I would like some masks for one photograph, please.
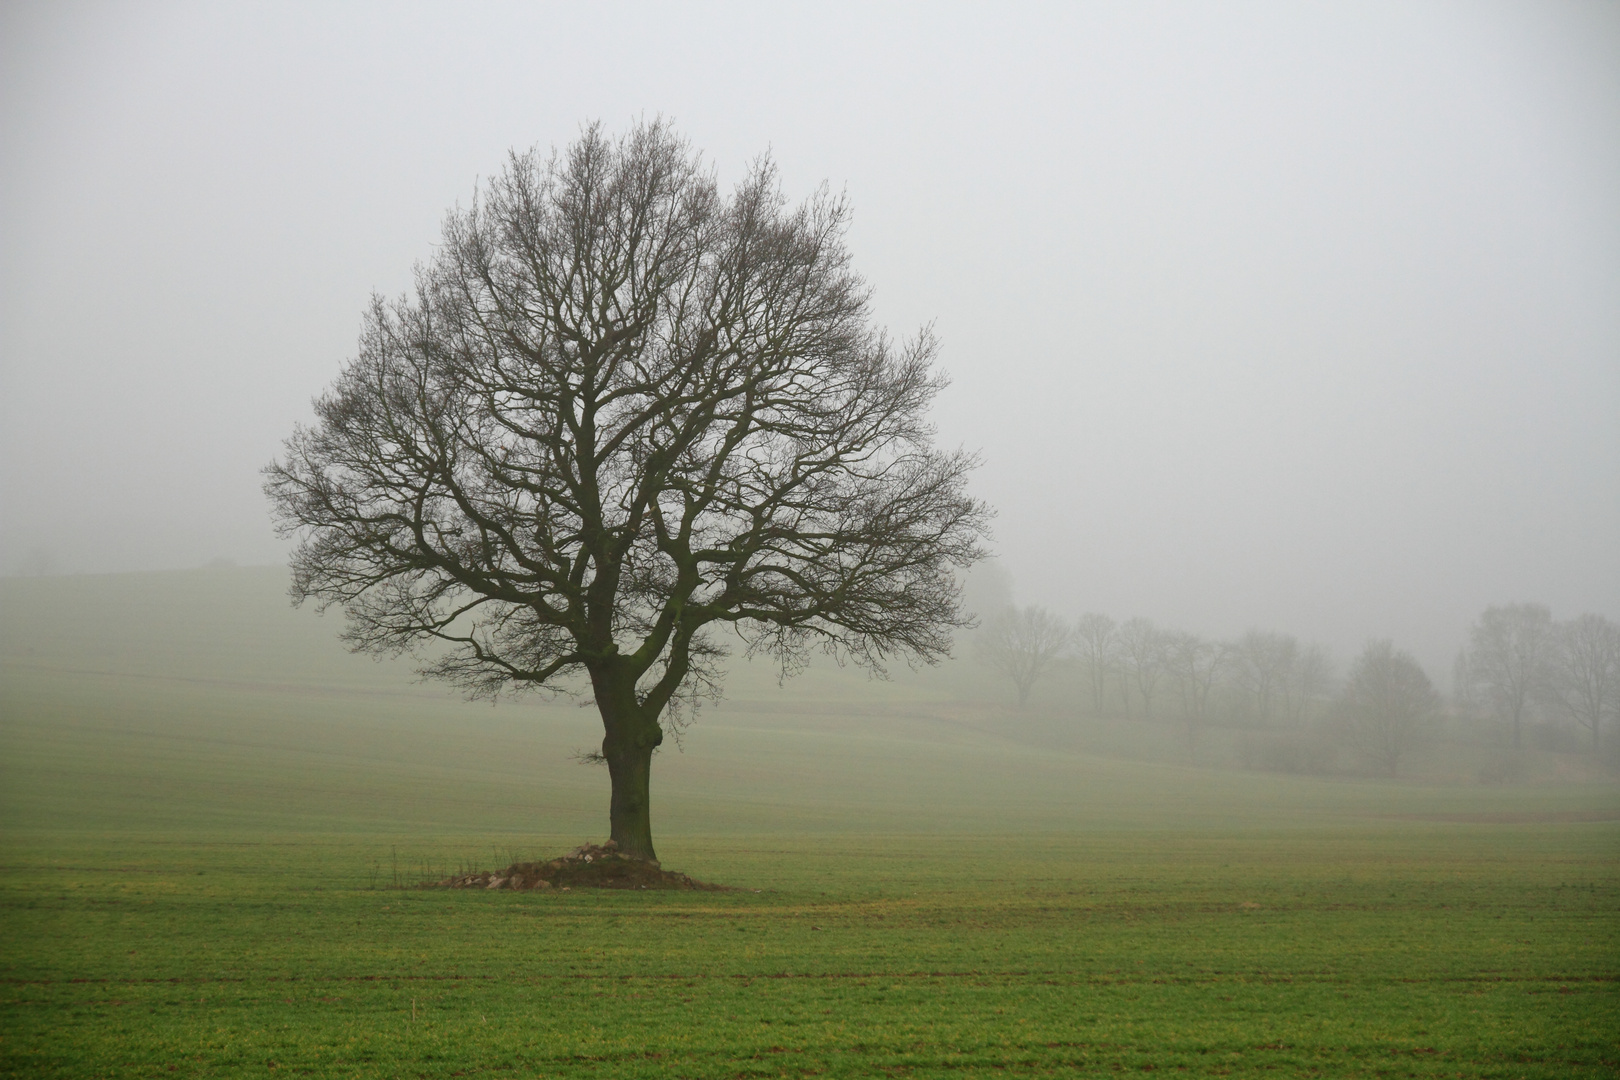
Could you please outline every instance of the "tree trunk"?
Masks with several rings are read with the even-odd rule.
[[[601,753],[607,764],[611,781],[610,834],[620,853],[636,858],[656,860],[650,825],[650,770],[652,754],[664,738],[657,715],[649,716],[635,699],[633,685],[626,687],[605,686],[602,681],[596,681],[596,697],[605,732]]]
[[[610,822],[611,837],[620,852],[631,857],[656,860],[650,826],[650,763],[656,744],[638,744],[608,754],[606,740],[603,745],[611,780]]]

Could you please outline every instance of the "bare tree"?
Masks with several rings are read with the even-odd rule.
[[[1312,704],[1330,696],[1334,676],[1332,664],[1325,650],[1313,645],[1297,650],[1281,684],[1281,697],[1283,714],[1288,724],[1297,727],[1305,723],[1309,716]]]
[[[982,660],[1014,683],[1018,696],[1018,708],[1025,709],[1032,686],[1070,646],[1073,633],[1065,622],[1042,607],[1031,606],[1026,608],[1009,607],[987,624],[975,639],[975,647]]]
[[[728,198],[668,125],[655,120],[612,140],[594,125],[560,155],[516,154],[468,208],[447,215],[441,244],[409,297],[371,302],[357,356],[316,404],[315,426],[295,431],[265,481],[283,532],[298,535],[292,597],[344,608],[351,647],[388,653],[427,648],[423,671],[479,695],[557,686],[570,674],[584,674],[604,727],[601,755],[611,776],[611,837],[626,854],[654,859],[648,792],[652,756],[684,704],[718,692],[719,626],[793,671],[814,644],[879,670],[892,656],[932,661],[948,652],[952,627],[963,625],[954,570],[978,559],[988,510],[964,491],[972,457],[935,450],[926,413],[943,380],[931,370],[936,344],[928,332],[898,347],[871,325],[867,288],[849,264],[846,202],[823,193],[789,208],[769,160],[759,161]]]
[[[1425,734],[1440,701],[1423,669],[1410,654],[1395,650],[1389,640],[1370,642],[1349,670],[1341,702],[1344,730],[1350,742],[1391,776],[1395,776],[1399,761]]]
[[[1586,614],[1555,627],[1544,693],[1555,706],[1591,732],[1592,749],[1595,754],[1600,749],[1600,729],[1606,721],[1620,723],[1620,627],[1599,615]]]
[[[1087,675],[1093,711],[1098,715],[1103,714],[1107,682],[1116,669],[1117,653],[1116,625],[1112,617],[1099,613],[1086,613],[1081,616],[1076,625],[1074,635],[1082,666]]]
[[[1553,626],[1549,609],[1539,604],[1517,604],[1488,608],[1471,630],[1469,644],[1459,668],[1464,695],[1481,701],[1502,722],[1510,727],[1514,749],[1522,747],[1522,723],[1527,711],[1545,685]]]
[[[1128,689],[1134,687],[1142,701],[1144,718],[1151,719],[1153,698],[1166,664],[1164,636],[1147,618],[1137,617],[1126,621],[1117,632],[1118,651],[1123,674],[1122,683],[1127,686],[1127,712],[1128,716]]]
[[[1248,700],[1252,719],[1262,727],[1270,726],[1274,712],[1278,710],[1286,694],[1288,677],[1298,662],[1300,651],[1297,640],[1291,636],[1252,630],[1231,647],[1233,679]]]
[[[1223,644],[1211,642],[1187,632],[1169,632],[1164,637],[1166,670],[1174,681],[1180,697],[1180,716],[1190,752],[1195,752],[1207,722],[1210,695],[1230,660],[1229,648]]]

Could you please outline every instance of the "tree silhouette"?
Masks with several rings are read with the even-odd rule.
[[[931,368],[937,345],[928,330],[898,346],[871,325],[867,290],[843,245],[849,206],[825,192],[789,208],[769,160],[758,161],[728,198],[668,124],[652,121],[614,140],[592,125],[561,155],[515,154],[468,208],[449,213],[435,257],[419,270],[413,296],[371,303],[357,354],[267,471],[266,487],[284,532],[298,535],[292,596],[344,609],[350,646],[363,651],[424,650],[424,672],[478,695],[557,686],[583,672],[604,726],[601,754],[611,775],[611,836],[625,854],[654,859],[649,806],[651,757],[685,702],[718,692],[719,627],[793,671],[816,645],[879,670],[893,656],[930,662],[948,652],[952,628],[962,625],[955,571],[978,558],[989,510],[964,492],[972,457],[935,449],[925,413],[944,381]]]
[[[1340,704],[1345,731],[1351,743],[1391,776],[1395,776],[1399,761],[1423,737],[1439,705],[1439,697],[1422,668],[1410,654],[1395,649],[1389,640],[1370,641],[1348,672]]]
[[[1017,692],[1019,709],[1025,709],[1032,686],[1053,662],[1068,650],[1072,642],[1072,630],[1062,619],[1040,606],[1019,607],[1010,606],[989,622],[976,639],[975,646],[981,659],[995,670],[1013,682]]]
[[[1522,747],[1522,724],[1527,713],[1547,684],[1549,658],[1554,644],[1552,619],[1547,607],[1527,603],[1488,607],[1470,631],[1469,644],[1463,655],[1460,670],[1466,695],[1482,699],[1499,719],[1509,726],[1514,749]]]
[[[1545,691],[1549,701],[1591,732],[1591,746],[1595,754],[1600,748],[1600,731],[1605,722],[1620,722],[1620,626],[1601,616],[1589,613],[1555,626]]]

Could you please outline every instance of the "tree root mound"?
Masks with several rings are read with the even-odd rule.
[[[431,883],[426,887],[439,888],[533,890],[568,890],[573,888],[726,891],[726,887],[698,882],[684,874],[663,869],[658,861],[635,858],[619,853],[613,840],[601,845],[584,844],[566,855],[546,862],[515,863],[503,870],[458,875]]]

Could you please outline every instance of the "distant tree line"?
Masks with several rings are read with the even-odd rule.
[[[1333,687],[1333,668],[1325,651],[1285,634],[1253,631],[1234,641],[1213,641],[1186,631],[1164,628],[1141,616],[1119,623],[1105,614],[1087,613],[1071,625],[1041,606],[1009,607],[985,620],[975,643],[976,655],[1016,685],[1023,706],[1034,682],[1060,659],[1077,660],[1087,695],[1086,705],[1093,714],[1146,719],[1180,718],[1198,723],[1210,716],[1212,698],[1234,696],[1247,719],[1259,726],[1301,723]]]
[[[1468,644],[1459,655],[1454,672],[1457,707],[1464,714],[1493,724],[1498,734],[1516,750],[1524,746],[1526,729],[1534,723],[1546,724],[1568,719],[1586,731],[1592,753],[1603,750],[1604,730],[1620,723],[1620,625],[1590,612],[1564,622],[1554,622],[1548,607],[1528,602],[1487,608],[1471,629]]]
[[[1402,759],[1429,737],[1447,713],[1517,749],[1533,721],[1545,728],[1571,721],[1585,729],[1595,754],[1607,728],[1620,723],[1620,626],[1591,613],[1557,624],[1543,605],[1523,604],[1488,608],[1474,626],[1456,668],[1456,691],[1450,709],[1416,659],[1387,640],[1370,641],[1340,676],[1326,650],[1283,633],[1253,630],[1233,640],[1215,640],[1136,617],[1119,624],[1107,614],[1086,613],[1072,624],[1040,606],[1009,606],[984,620],[975,641],[976,656],[1015,686],[1019,709],[1027,708],[1036,681],[1065,666],[1079,677],[1079,710],[1100,717],[1172,723],[1194,756],[1212,724],[1271,733],[1239,744],[1246,764],[1299,772],[1321,771],[1337,748],[1349,748],[1378,771],[1396,775]]]

